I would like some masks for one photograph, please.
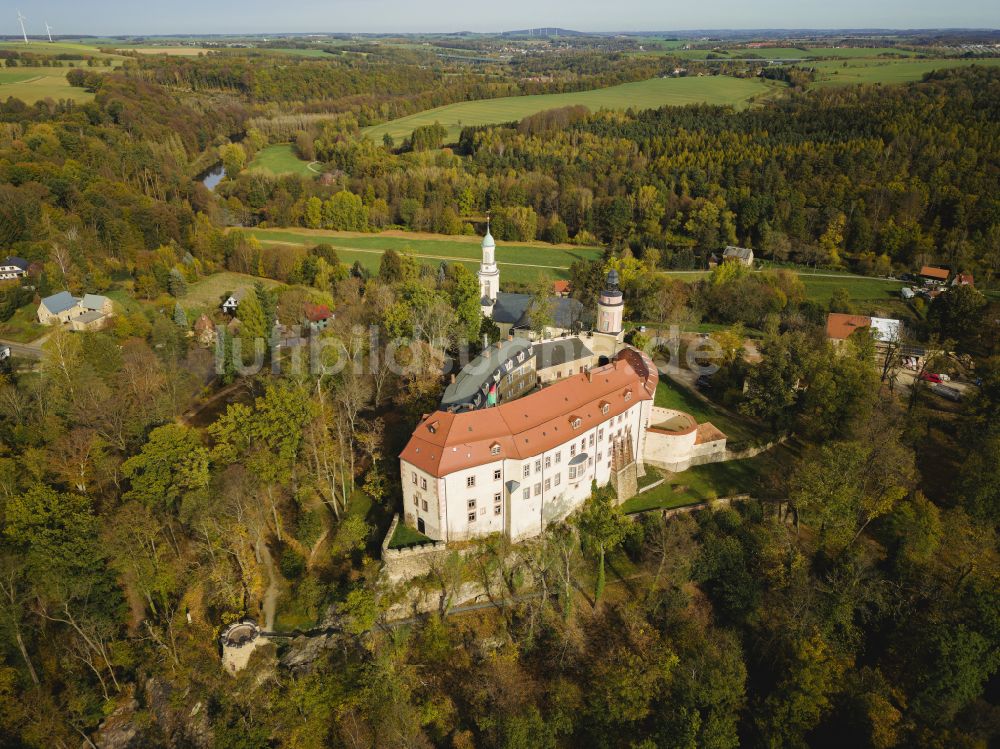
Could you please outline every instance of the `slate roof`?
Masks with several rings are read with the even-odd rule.
[[[498,345],[492,345],[465,366],[452,383],[448,386],[443,394],[440,407],[446,409],[468,403],[478,406],[483,404],[490,384],[499,381],[501,375],[507,373],[503,366],[508,360],[514,359],[512,369],[519,365],[532,354],[532,342],[522,339],[501,341]]]
[[[27,271],[29,264],[28,260],[15,256],[7,256],[0,262],[0,266],[15,266],[23,271]]]
[[[750,260],[753,256],[752,249],[733,246],[727,246],[724,251],[723,256],[725,258],[735,257],[744,260]]]
[[[497,296],[493,309],[492,317],[495,322],[516,325],[522,318],[530,306],[532,299],[532,295],[528,294],[499,292]]]
[[[581,339],[575,337],[539,343],[534,346],[536,371],[564,364],[571,361],[592,357],[593,353]]]
[[[525,328],[530,327],[530,309],[533,298],[531,294],[511,293],[500,292],[497,296],[492,317],[495,322],[510,324],[516,328]],[[582,320],[584,313],[584,306],[580,301],[572,298],[553,296],[551,300],[553,305],[553,319],[554,327],[566,329],[571,329],[575,323]]]
[[[79,300],[72,295],[69,291],[63,291],[40,300],[41,302],[51,314],[58,314],[75,306]]]
[[[107,297],[90,293],[84,295],[81,301],[81,306],[88,310],[101,310],[105,304],[109,301]]]

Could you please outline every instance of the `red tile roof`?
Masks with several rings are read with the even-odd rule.
[[[438,411],[423,418],[400,455],[401,459],[436,477],[498,460],[491,452],[492,445],[500,444],[500,458],[524,459],[553,448],[625,411],[639,401],[653,399],[659,375],[648,357],[635,350],[626,349],[610,364],[560,381],[530,395],[491,408],[455,413]],[[570,416],[580,417],[580,426],[574,429],[569,420]],[[607,414],[602,413],[602,402],[611,404]],[[626,399],[628,390],[633,394]]]
[[[307,320],[311,322],[317,322],[331,318],[331,311],[327,305],[317,304],[306,304],[304,308],[304,313]]]
[[[571,285],[568,280],[557,280],[553,282],[553,292],[557,294],[567,293],[570,291]]]
[[[843,340],[847,338],[858,329],[863,328],[870,327],[871,323],[871,318],[866,316],[856,315],[852,315],[841,313],[829,313],[828,316],[826,330],[828,339]]]
[[[696,435],[695,444],[701,444],[726,439],[726,435],[709,421],[698,425]]]
[[[923,266],[919,274],[921,276],[938,280],[947,280],[950,273],[948,269],[929,266]]]

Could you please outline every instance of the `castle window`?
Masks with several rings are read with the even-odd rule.
[[[467,500],[467,508],[470,510],[475,510],[476,506],[476,500],[474,499],[471,499]]]
[[[555,454],[555,463],[558,464],[561,462],[561,451],[557,451]]]
[[[523,467],[523,477],[526,478],[530,476],[530,470],[531,472],[530,464],[525,464]]]
[[[594,435],[592,434],[590,434],[588,439],[590,447],[594,445]]]
[[[467,487],[470,488],[475,487],[475,476],[468,476],[467,479]]]
[[[574,480],[576,478],[576,474],[577,470],[575,466],[570,466],[569,471],[569,478],[570,480]]]
[[[421,485],[421,489],[426,490],[427,488],[427,482],[426,478],[421,478],[420,485]]]
[[[549,491],[551,488],[551,480],[549,479],[545,479],[544,485],[545,491]]]
[[[415,472],[413,472],[412,475],[412,484],[416,485],[417,483],[417,476]]]
[[[551,463],[552,461],[551,456],[546,456],[545,459],[545,468],[548,469],[551,467]]]
[[[530,498],[530,487],[528,487],[523,490],[522,497],[526,500]]]
[[[428,509],[428,504],[426,500],[422,500],[422,507],[423,511],[427,511]]]
[[[413,503],[415,506],[419,506],[420,499],[420,495],[415,493],[413,497]]]
[[[561,482],[561,474],[557,473],[554,478],[554,484],[555,486],[559,486]]]
[[[499,517],[502,513],[502,509],[501,505],[498,504],[494,506],[494,514]]]
[[[537,496],[541,494],[542,485],[540,482],[535,484],[534,488],[534,492],[535,496]]]
[[[542,463],[541,459],[537,459],[535,462],[535,471],[536,473],[541,471],[542,469]]]
[[[494,496],[494,502],[498,504],[501,500],[501,494],[499,493],[495,493]]]
[[[494,480],[500,480],[501,476],[501,470],[499,469],[495,469],[493,473],[493,476]]]
[[[576,448],[575,444],[574,444],[570,446],[570,456],[571,458],[575,456],[576,454]]]
[[[601,428],[598,433],[598,440],[601,441],[604,439],[604,430],[605,429]]]
[[[472,512],[468,513],[468,520],[470,523],[475,522],[476,518],[476,514],[475,512]]]

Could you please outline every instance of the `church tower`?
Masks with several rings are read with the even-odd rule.
[[[613,269],[608,274],[606,287],[600,294],[597,307],[597,332],[616,336],[622,332],[623,324],[623,297],[619,287],[619,277],[617,271]]]
[[[480,268],[477,274],[479,281],[482,313],[488,317],[492,317],[493,308],[499,291],[499,271],[495,259],[495,242],[490,232],[488,217],[486,234],[482,241],[482,260]]]

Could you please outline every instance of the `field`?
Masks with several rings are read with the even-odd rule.
[[[70,42],[63,42],[31,41],[26,45],[21,41],[7,40],[0,42],[0,50],[9,50],[21,52],[28,52],[40,55],[67,55],[78,54],[80,59],[87,57],[96,57],[100,58],[115,57],[115,55],[102,52],[95,46]]]
[[[136,46],[134,47],[119,47],[118,50],[122,52],[134,52],[139,54],[148,55],[187,56],[196,56],[210,52],[215,50],[208,48],[188,46]]]
[[[320,243],[327,243],[337,248],[343,262],[353,264],[356,260],[371,271],[377,270],[381,255],[387,248],[398,251],[409,250],[423,264],[435,267],[442,261],[461,262],[474,271],[478,269],[481,257],[481,240],[477,237],[440,237],[436,235],[408,235],[402,232],[388,232],[380,234],[366,234],[301,230],[254,229],[247,232],[266,244],[311,246]],[[530,284],[542,278],[567,279],[569,265],[577,259],[594,259],[602,255],[599,248],[564,245],[556,246],[539,243],[502,243],[497,250],[497,260],[506,281]]]
[[[860,84],[895,84],[919,81],[926,73],[948,68],[972,65],[995,66],[1000,65],[1000,58],[966,59],[949,59],[930,60],[874,60],[826,61],[816,62],[810,66],[816,68],[817,76],[813,86],[830,86]]]
[[[218,309],[221,304],[224,294],[231,293],[240,288],[251,288],[258,280],[266,287],[272,287],[281,285],[278,281],[231,272],[221,272],[207,277],[189,285],[187,294],[177,301],[185,311],[194,311]]]
[[[266,172],[278,176],[289,174],[314,177],[318,172],[311,169],[309,163],[299,158],[295,153],[291,144],[275,144],[267,147],[258,152],[252,162],[248,165],[248,169]]]
[[[913,51],[890,47],[871,48],[849,47],[836,48],[832,47],[766,47],[764,48],[734,48],[714,50],[704,49],[681,50],[679,49],[665,50],[661,53],[693,60],[704,60],[710,55],[715,55],[719,59],[814,59],[831,57],[836,58],[876,58],[882,55],[891,55],[901,57],[914,56]]]
[[[731,105],[740,108],[747,106],[754,97],[768,96],[775,89],[760,79],[741,79],[724,76],[655,79],[582,92],[512,97],[457,103],[436,108],[364,129],[363,133],[379,143],[387,132],[397,141],[410,135],[414,128],[438,122],[448,128],[448,140],[456,140],[463,126],[480,125],[517,121],[543,110],[574,105],[584,105],[595,111],[601,109],[643,109],[697,103]]]
[[[0,100],[5,100],[9,97],[18,98],[30,104],[49,98],[55,100],[66,99],[78,102],[90,101],[95,95],[82,88],[71,86],[65,77],[69,68],[40,68],[20,68],[0,70]]]

